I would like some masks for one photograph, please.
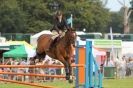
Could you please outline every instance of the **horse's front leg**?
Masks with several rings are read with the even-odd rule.
[[[70,78],[69,67],[69,65],[67,61],[66,61],[64,65],[65,67],[66,79],[67,80],[71,79]]]
[[[69,70],[69,83],[72,83],[73,82],[72,71],[71,60],[70,58],[68,62],[69,66],[68,68]]]
[[[65,68],[66,76],[66,80],[69,80],[69,83],[72,83],[73,82],[72,75],[72,70],[71,63],[71,59],[67,59]]]
[[[71,82],[70,79],[70,75],[72,74],[72,70],[71,65],[68,59],[69,58],[65,58],[65,59],[60,60],[62,59],[59,60],[64,64],[66,76],[66,80],[70,80],[68,81]]]
[[[69,65],[65,58],[60,55],[60,53],[56,56],[58,56],[60,62],[62,62],[64,66],[66,77],[65,75],[67,81],[68,80],[70,79],[69,70]]]

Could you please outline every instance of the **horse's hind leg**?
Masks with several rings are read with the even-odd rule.
[[[41,61],[44,60],[44,59],[46,55],[46,53],[44,51],[41,55],[40,61],[41,59]]]
[[[46,54],[44,51],[43,53],[39,54],[40,53],[36,53],[36,59],[37,59],[41,60],[45,58]]]

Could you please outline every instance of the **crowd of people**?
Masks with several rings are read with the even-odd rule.
[[[59,75],[63,74],[62,69],[60,68],[0,68],[0,72],[5,72],[20,73],[35,74],[39,74],[54,75]],[[54,79],[55,78],[45,77],[41,77],[33,76],[35,77],[31,76],[18,75],[4,74],[0,74],[0,78],[9,79],[9,80],[24,81],[22,82],[27,81],[32,82],[37,81],[42,82],[49,81],[53,81]],[[28,61],[24,59],[18,59],[8,58],[7,60],[6,58],[4,63],[5,65],[31,65],[30,59],[29,61]],[[51,58],[47,56],[46,58],[42,60],[36,59],[35,64],[36,65],[49,65],[53,64],[57,65],[61,65],[62,63],[56,60],[52,59]],[[3,63],[0,63],[1,64],[3,64]]]
[[[117,77],[121,78],[125,78],[125,76],[132,76],[133,78],[133,59],[131,57],[127,58],[124,56],[123,55],[122,59],[117,58],[113,61],[111,60],[108,61],[108,65],[109,67],[113,66],[111,67],[116,67]],[[64,70],[60,68],[0,68],[0,72],[4,72],[21,73],[34,74],[38,74],[55,75],[62,75]],[[0,78],[9,79],[9,80],[24,81],[22,82],[27,81],[32,82],[36,81],[37,82],[53,81],[55,78],[48,77],[36,76],[33,77],[33,76],[16,75],[6,74],[0,74]],[[18,59],[8,58],[7,60],[6,58],[4,64],[7,65],[32,65],[32,59],[31,62],[29,58],[29,61],[28,61],[24,59]],[[37,59],[36,59],[34,64],[37,65],[62,65],[62,63],[57,60],[55,60],[47,56],[46,57],[46,58],[41,60]],[[3,64],[2,61],[0,64]]]
[[[108,65],[106,66],[111,67],[116,67],[116,74],[118,78],[125,78],[125,76],[129,76],[133,77],[133,58],[124,56],[122,58],[118,58],[118,57],[113,60],[111,59],[108,60]],[[105,64],[106,64],[106,63],[105,62]]]

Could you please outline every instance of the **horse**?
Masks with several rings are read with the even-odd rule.
[[[37,43],[36,54],[36,58],[42,59],[45,58],[46,54],[47,55],[52,58],[58,60],[63,63],[63,64],[65,68],[66,77],[65,77],[67,81],[68,79],[69,83],[72,83],[73,82],[72,77],[72,66],[71,68],[72,61],[71,61],[73,50],[75,44],[76,38],[76,33],[74,29],[72,28],[68,28],[70,29],[66,31],[64,36],[58,39],[57,41],[51,49],[47,51],[47,48],[51,45],[52,41],[51,39],[52,35],[48,34],[43,34],[38,38]]]

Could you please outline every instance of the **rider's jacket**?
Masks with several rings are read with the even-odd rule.
[[[69,26],[68,26],[66,21],[63,17],[61,21],[61,22],[56,18],[55,17],[54,24],[54,25],[51,31],[56,30],[57,31],[61,30],[62,31],[69,29]]]

